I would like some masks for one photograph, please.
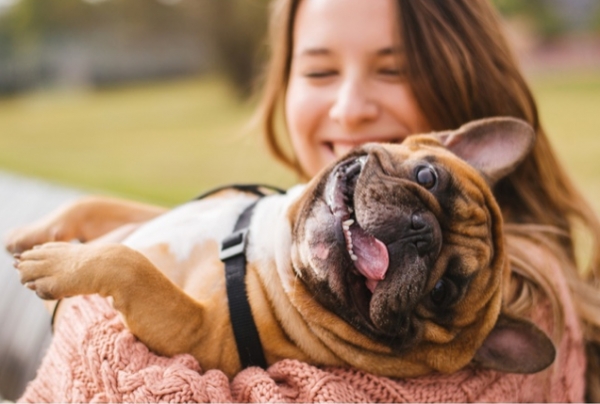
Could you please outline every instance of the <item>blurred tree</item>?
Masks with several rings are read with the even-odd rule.
[[[567,30],[567,26],[566,21],[562,19],[553,1],[549,0],[491,0],[496,5],[501,14],[509,18],[517,16],[524,17],[530,21],[533,27],[542,40],[548,41],[557,38]]]
[[[254,78],[263,61],[262,55],[259,51],[267,30],[267,0],[221,0],[219,1],[210,1],[211,9],[209,13],[212,17],[211,30],[215,40],[214,45],[217,51],[218,63],[222,68],[224,73],[229,77],[242,96],[251,94]]]
[[[11,12],[1,16],[0,21],[0,34],[7,47],[7,55],[24,48],[30,47],[38,38],[35,19],[36,11],[35,6],[30,0],[23,0],[11,9]]]
[[[0,10],[0,94],[8,88],[19,89],[52,81],[55,75],[88,77],[94,85],[110,84],[118,82],[166,77],[170,75],[199,73],[211,69],[227,76],[243,97],[250,93],[256,73],[264,60],[263,43],[267,28],[267,11],[269,0],[19,0],[11,7]],[[600,32],[600,0],[492,0],[502,14],[509,18],[518,17],[527,19],[543,41],[553,40],[578,24]]]
[[[600,34],[600,7],[597,7],[597,8],[592,18],[592,27],[593,31],[597,34]]]
[[[187,1],[153,0],[107,0],[103,1],[77,0],[20,0],[0,17],[0,94],[4,83],[26,82],[47,81],[57,74],[90,77],[95,84],[105,84],[134,79],[150,79],[172,74],[190,74],[195,69],[213,69],[229,77],[241,96],[249,94],[254,76],[262,60],[258,52],[267,28],[267,0],[201,0]],[[20,72],[18,80],[4,72],[11,70],[22,71],[23,59],[14,55],[28,53],[31,60],[38,59],[32,69],[38,72],[24,76]],[[65,58],[72,59],[73,63],[67,68]],[[124,69],[122,73],[117,72],[117,68]]]

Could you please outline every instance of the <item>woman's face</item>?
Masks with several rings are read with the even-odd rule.
[[[312,177],[322,168],[352,148],[366,142],[401,142],[407,135],[429,131],[429,126],[416,102],[403,73],[402,52],[396,40],[396,27],[393,21],[395,10],[392,0],[302,0],[298,9],[294,26],[291,68],[285,103],[285,114],[294,150],[305,173]]]

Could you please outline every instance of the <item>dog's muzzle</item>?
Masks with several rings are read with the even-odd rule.
[[[378,282],[384,279],[389,266],[389,257],[386,245],[359,226],[354,215],[354,193],[358,177],[362,171],[369,156],[364,155],[349,159],[339,164],[330,175],[327,183],[325,196],[328,205],[336,220],[342,227],[348,253],[356,268],[366,279],[367,287],[373,292]]]

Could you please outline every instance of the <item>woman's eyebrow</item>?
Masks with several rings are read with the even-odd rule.
[[[379,56],[398,55],[400,55],[404,53],[403,49],[400,47],[397,46],[393,47],[386,47],[379,50],[375,53]]]
[[[332,53],[330,49],[326,48],[318,47],[314,47],[316,48],[306,48],[302,50],[298,53],[298,56],[316,56],[329,55]]]
[[[296,56],[327,56],[333,54],[331,49],[323,47],[310,47],[299,50]],[[374,53],[378,56],[400,55],[404,53],[402,47],[387,47],[379,49]]]

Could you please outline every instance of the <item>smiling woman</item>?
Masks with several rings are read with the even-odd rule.
[[[389,16],[396,14],[395,4],[387,1],[367,2],[309,1],[299,3],[292,37],[293,47],[285,102],[286,120],[293,147],[298,157],[298,164],[305,175],[312,177],[323,167],[358,145],[368,142],[400,142],[410,134],[428,132],[430,127],[415,99],[406,77],[401,44],[395,34],[397,28],[395,23]]]
[[[369,0],[274,0],[272,17],[272,57],[267,72],[263,97],[257,113],[274,154],[307,180],[353,146],[369,141],[410,143],[412,135],[433,130],[445,133],[476,119],[500,116],[519,118],[532,127],[536,135],[532,149],[511,173],[496,182],[496,176],[487,176],[503,218],[510,272],[502,289],[504,311],[529,318],[552,336],[556,349],[556,361],[549,370],[532,375],[513,374],[505,375],[475,371],[471,364],[455,375],[431,374],[416,382],[412,379],[388,380],[350,369],[338,370],[312,368],[312,383],[299,383],[294,378],[302,364],[278,363],[262,374],[278,400],[320,400],[322,396],[311,395],[315,384],[335,379],[340,385],[358,379],[387,386],[388,397],[371,396],[355,384],[345,389],[355,401],[380,400],[485,401],[562,401],[600,400],[600,295],[597,284],[600,277],[600,225],[594,213],[574,187],[557,160],[539,119],[536,103],[503,36],[499,19],[487,0]],[[349,273],[358,279],[355,295],[344,292],[334,277],[330,283],[341,300],[356,297],[360,306],[369,292],[396,310],[400,304],[423,303],[404,288],[382,290],[379,278],[387,273],[382,264],[387,256],[390,262],[410,258],[405,250],[387,244],[386,233],[373,228],[397,228],[400,220],[385,220],[381,226],[367,227],[365,215],[377,198],[359,198],[361,190],[374,197],[373,184],[362,176],[362,185],[354,187],[354,173],[362,167],[360,159],[338,167],[344,181],[332,180],[332,208],[321,206],[330,219],[336,213],[341,222],[338,233],[320,238],[328,241],[339,235],[344,244],[336,244],[336,255],[351,265]],[[81,355],[62,355],[76,351],[98,327],[123,342],[123,327],[106,331],[106,308],[92,299],[66,299],[57,312],[57,336],[45,375],[51,375],[71,357],[82,363]],[[468,238],[471,246],[478,244],[477,232],[466,237],[444,227],[449,221],[443,216],[473,212],[468,209],[442,209],[429,206],[448,236],[442,239],[448,265],[440,265],[456,289],[434,277],[418,276],[432,306],[443,306],[460,294],[453,292],[469,281],[455,276],[486,258],[488,253],[475,253],[465,258],[462,242]],[[421,200],[429,200],[440,184],[452,184],[461,192],[469,185],[421,163],[410,172]],[[474,299],[462,305],[461,315],[443,317],[444,324],[423,330],[423,336],[453,341],[459,339],[447,327],[464,324],[476,311]],[[348,314],[334,301],[330,303],[339,316],[354,316],[360,326],[396,331],[398,326],[385,316],[374,319],[360,313]],[[577,264],[573,235],[580,226],[592,239],[589,269]],[[459,151],[469,161],[481,158],[479,168],[485,175],[489,162],[505,155],[497,143],[491,156],[469,146]],[[118,357],[132,363],[155,363],[156,355],[130,346],[118,348]],[[93,392],[106,401],[114,386],[95,374],[89,378],[103,383],[79,383],[95,387]],[[423,215],[403,216],[404,227],[417,229],[430,219]],[[306,308],[313,308],[323,296],[307,282]],[[453,365],[452,360],[442,360],[435,350],[422,353],[437,366]],[[312,220],[306,228],[317,235],[325,231],[320,220]],[[409,247],[432,257],[436,245]],[[288,134],[294,153],[286,154],[280,141]],[[41,378],[30,391],[33,398],[41,386],[52,385]],[[484,215],[472,216],[482,229],[488,229]],[[399,198],[397,187],[385,187],[385,195]],[[425,322],[430,314],[426,307],[416,315]],[[249,386],[233,381],[235,394]],[[112,371],[120,365],[104,362],[102,369]],[[323,267],[320,274],[346,276]],[[350,401],[349,394],[331,396],[340,401]],[[320,248],[315,258],[327,256],[330,251]],[[105,352],[101,343],[85,349]],[[124,383],[145,390],[144,382]],[[352,196],[352,205],[337,200]],[[374,244],[359,252],[361,242]],[[100,199],[95,206],[107,207],[106,200]],[[87,207],[76,203],[71,213]],[[287,277],[295,282],[303,282],[300,277]],[[424,395],[403,395],[416,390]],[[285,132],[277,132],[283,119]],[[67,392],[77,398],[76,388]],[[534,346],[529,352],[545,351]],[[128,223],[126,219],[111,226]]]
[[[487,1],[373,1],[281,0],[274,2],[271,31],[273,53],[258,114],[268,143],[274,155],[304,177],[310,177],[321,167],[356,143],[371,140],[397,141],[418,131],[453,129],[473,119],[491,116],[511,116],[523,119],[532,125],[538,135],[533,150],[515,171],[495,185],[494,193],[500,204],[507,225],[513,270],[517,281],[514,298],[515,311],[536,306],[532,290],[541,287],[555,307],[555,320],[562,317],[560,308],[569,306],[572,298],[578,311],[580,325],[585,329],[588,364],[587,399],[599,400],[600,302],[596,284],[600,274],[600,223],[595,213],[575,188],[558,161],[540,122],[536,103],[504,37],[499,19]],[[577,262],[575,236],[581,228],[587,234],[593,247],[583,264]],[[540,263],[530,249],[522,246],[529,244],[542,245],[549,254],[542,253],[550,262]],[[287,134],[282,134],[277,124],[278,113],[282,108],[285,115]],[[569,284],[572,297],[559,299],[555,289]],[[546,268],[557,265],[563,270],[559,281]],[[288,134],[295,153],[286,153],[283,143]],[[559,336],[567,326],[557,320],[555,332]]]

